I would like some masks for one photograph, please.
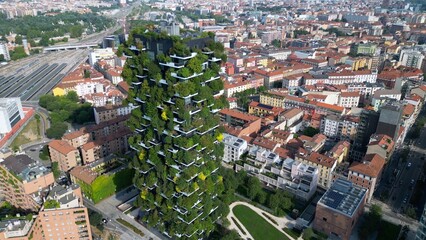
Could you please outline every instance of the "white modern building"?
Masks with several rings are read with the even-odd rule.
[[[106,48],[102,49],[93,49],[89,54],[89,63],[92,67],[98,60],[110,58],[114,58],[115,54],[112,49],[113,48]]]
[[[251,148],[246,160],[236,162],[236,171],[244,170],[253,175],[266,184],[271,187],[284,189],[290,192],[300,199],[307,200],[311,198],[316,191],[318,180],[318,169],[290,158],[283,160],[275,153],[268,150],[256,148]]]
[[[24,118],[24,115],[22,107],[20,98],[0,98],[0,136],[2,137],[6,134],[11,131],[13,126],[19,122],[20,120]]]
[[[9,51],[7,45],[4,43],[0,43],[0,54],[2,54],[3,55],[5,60],[8,61],[12,60],[10,58],[10,56]]]
[[[223,161],[227,163],[232,163],[239,160],[242,154],[247,151],[248,145],[246,141],[242,139],[225,133],[224,136],[223,142],[225,146],[224,149],[224,154]]]

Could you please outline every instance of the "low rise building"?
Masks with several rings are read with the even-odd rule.
[[[313,226],[313,228],[328,235],[333,238],[347,240],[349,239],[352,231],[364,210],[366,194],[366,189],[355,185],[349,181],[338,178],[321,198],[317,204]]]

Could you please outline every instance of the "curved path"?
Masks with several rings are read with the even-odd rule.
[[[282,230],[284,228],[288,228],[288,224],[292,221],[284,217],[277,217],[265,211],[246,202],[238,201],[237,202],[233,202],[230,206],[230,211],[227,217],[228,221],[230,222],[230,226],[227,228],[234,229],[238,232],[238,234],[244,239],[248,239],[246,238],[254,239],[250,234],[249,232],[245,227],[234,214],[232,210],[233,210],[234,207],[238,205],[242,205],[246,206],[250,208],[263,218],[270,224],[289,238],[289,239],[293,240],[295,239]],[[247,234],[243,234],[231,218],[234,218],[243,229],[246,233]],[[279,226],[278,227],[272,222],[262,214],[262,213],[266,214],[277,222]]]

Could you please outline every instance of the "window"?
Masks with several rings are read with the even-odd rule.
[[[327,218],[323,217],[323,221],[327,222]]]

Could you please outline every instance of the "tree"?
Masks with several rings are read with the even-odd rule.
[[[50,41],[49,36],[48,37],[45,33],[45,36],[44,34],[39,42],[40,45],[43,46],[49,46]]]
[[[0,54],[0,62],[5,61],[5,58],[3,54]]]
[[[70,37],[73,38],[78,38],[82,36],[83,30],[82,26],[80,25],[74,25],[76,26],[72,26],[69,31],[70,33]]]
[[[76,92],[75,91],[71,91],[67,93],[66,98],[71,101],[74,102],[78,102],[79,100],[79,98]]]
[[[11,51],[10,54],[11,60],[16,60],[27,57],[27,55],[23,47],[21,46],[17,47],[15,47],[14,51]]]
[[[281,47],[281,41],[277,39],[274,39],[271,43],[274,47],[279,48]]]
[[[256,197],[256,201],[261,204],[263,205],[265,202],[266,201],[266,197],[267,197],[265,192],[263,191],[259,191]]]
[[[376,204],[373,204],[370,209],[370,210],[369,214],[372,219],[373,217],[373,222],[379,222],[381,220],[382,216],[382,210],[380,206]]]
[[[312,229],[313,228],[306,228],[303,232],[303,238],[304,240],[308,240],[313,239],[314,233]]]
[[[51,126],[48,130],[47,128],[46,135],[47,137],[53,139],[61,139],[64,134],[68,128],[67,124],[63,123],[57,123],[51,124]]]
[[[16,35],[15,39],[15,43],[19,45],[22,45],[23,43],[23,39],[21,35]]]
[[[280,204],[281,199],[278,193],[276,193],[270,196],[268,204],[269,208],[270,208],[276,213]]]
[[[256,177],[250,177],[248,181],[247,182],[246,186],[247,190],[247,196],[252,200],[256,197],[259,192],[262,191],[262,187],[258,178]]]
[[[320,130],[316,128],[311,127],[307,127],[303,132],[303,136],[304,135],[311,137],[312,137],[320,132]]]

